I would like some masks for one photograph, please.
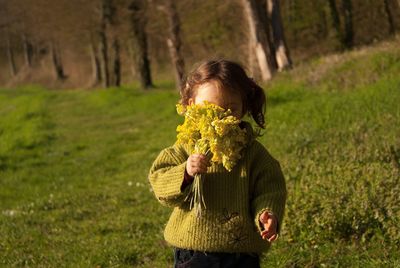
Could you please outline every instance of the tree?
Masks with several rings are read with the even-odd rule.
[[[7,50],[7,54],[9,65],[10,72],[11,76],[15,76],[17,74],[17,70],[15,61],[13,49],[11,43],[9,31],[7,26],[6,31],[6,40]]]
[[[175,71],[175,78],[177,87],[180,88],[181,86],[185,69],[184,61],[181,48],[182,44],[180,36],[180,20],[176,8],[175,4],[173,0],[167,0],[166,7],[166,12],[168,17],[169,25],[169,36],[167,39],[167,44],[171,58]]]
[[[113,42],[113,49],[114,53],[113,58],[114,61],[113,66],[113,75],[114,79],[113,84],[118,87],[121,85],[121,68],[120,51],[120,47],[119,42],[117,38],[115,38]]]
[[[342,0],[341,8],[343,19],[343,28],[342,23],[336,3],[336,0],[328,0],[329,8],[332,20],[332,25],[335,32],[336,38],[340,43],[342,48],[348,49],[352,47],[354,42],[353,23],[353,15],[352,0]]]
[[[0,30],[4,29],[4,34],[6,49],[7,58],[8,62],[10,75],[13,77],[17,75],[17,67],[16,65],[14,52],[13,45],[10,34],[10,30],[15,24],[17,20],[11,16],[10,15],[10,11],[5,1],[4,3],[0,2],[0,7],[1,7],[0,11],[1,17],[4,21],[0,21]]]
[[[181,29],[181,25],[179,16],[176,7],[174,0],[165,0],[165,5],[157,5],[157,8],[165,13],[168,20],[168,36],[166,41],[172,63],[174,69],[176,85],[178,89],[181,87],[185,70],[185,66],[183,57],[182,52],[182,44],[180,35]]]
[[[61,56],[59,45],[53,40],[51,40],[50,45],[51,57],[53,65],[54,71],[55,76],[57,80],[65,80],[67,77],[64,72]]]
[[[391,7],[390,2],[389,0],[384,0],[384,6],[387,17],[387,19],[389,26],[389,32],[391,35],[395,34],[395,29],[394,18],[393,20],[394,15]]]
[[[101,5],[101,9],[100,28],[99,32],[100,44],[100,57],[102,74],[101,76],[103,79],[103,87],[109,87],[111,83],[110,82],[109,51],[109,47],[108,32],[110,27],[113,22],[113,18],[115,10],[112,5],[112,0],[102,0]]]
[[[153,86],[151,76],[150,67],[150,63],[148,55],[148,49],[146,27],[145,0],[132,0],[128,8],[130,12],[131,37],[134,54],[134,58],[136,73],[139,75],[140,85],[142,89],[147,89]]]
[[[92,69],[93,85],[96,85],[102,81],[102,72],[100,60],[98,56],[98,50],[96,47],[94,39],[91,33],[90,36],[90,53],[91,57]]]
[[[28,38],[26,33],[23,33],[22,36],[23,45],[24,51],[25,61],[26,65],[30,67],[32,66],[33,50],[33,46],[31,42]]]
[[[342,43],[341,30],[341,26],[340,18],[336,3],[336,0],[328,0],[329,8],[332,20],[332,25],[335,32],[335,36],[339,43]]]
[[[353,12],[352,1],[350,0],[343,0],[342,3],[342,8],[344,20],[344,33],[343,37],[342,42],[345,47],[345,48],[349,48],[353,47],[354,40],[353,23]]]
[[[261,7],[265,7],[265,5],[261,5],[262,1],[256,0],[243,0],[241,1],[243,8],[247,20],[249,31],[249,41],[250,51],[253,51],[261,73],[261,77],[264,82],[271,79],[273,74],[277,68],[272,45],[271,47],[271,42],[267,33],[269,31],[265,29],[267,24],[262,22],[265,20],[260,12],[267,12]]]
[[[273,41],[276,59],[279,70],[283,70],[291,67],[292,63],[289,53],[289,50],[286,43],[282,21],[280,11],[280,5],[278,0],[267,0],[268,16],[271,23]]]

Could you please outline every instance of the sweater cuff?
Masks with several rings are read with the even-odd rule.
[[[187,186],[193,182],[194,178],[195,177],[193,177],[188,174],[186,169],[185,168],[183,183],[182,181],[181,191],[183,191]]]
[[[160,201],[167,201],[177,199],[183,195],[188,195],[190,187],[182,188],[182,185],[184,181],[184,174],[186,166],[186,162],[181,164],[174,167],[169,170],[167,174],[164,174],[163,178],[159,180],[159,184],[157,185],[157,189],[156,193]]]

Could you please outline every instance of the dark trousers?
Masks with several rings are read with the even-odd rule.
[[[260,268],[260,258],[258,254],[254,253],[233,253],[211,252],[203,252],[199,251],[189,250],[178,248],[174,248],[174,268],[235,268],[242,268],[240,267],[249,268]]]

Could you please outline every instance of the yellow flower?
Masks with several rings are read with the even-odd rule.
[[[212,155],[211,162],[222,163],[225,168],[230,172],[241,156],[241,150],[246,144],[246,131],[239,127],[240,120],[231,115],[231,110],[226,110],[219,106],[205,101],[204,104],[197,104],[189,105],[185,107],[179,103],[177,106],[177,112],[185,117],[185,122],[177,127],[177,139],[178,143],[187,144],[192,148],[192,153],[200,153],[205,154],[208,152]]]
[[[185,117],[184,124],[177,126],[177,142],[181,144],[188,144],[191,149],[191,154],[196,153],[204,154],[211,157],[210,161],[217,163],[221,163],[228,171],[231,171],[241,157],[242,150],[246,145],[246,131],[239,126],[240,120],[233,116],[231,110],[226,110],[219,106],[205,101],[204,104],[196,104],[185,106],[177,103],[177,112]],[[194,203],[199,213],[201,210],[201,201],[205,207],[202,195],[202,183],[198,174],[192,186],[191,205]]]
[[[181,104],[177,104],[176,107],[177,113],[180,115],[184,115],[185,111],[186,111],[185,106]]]

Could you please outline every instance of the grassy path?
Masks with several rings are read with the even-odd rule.
[[[16,265],[40,263],[45,266],[62,266],[66,264],[81,266],[97,264],[107,266],[111,263],[123,263],[127,265],[155,258],[159,254],[153,243],[163,243],[160,239],[161,222],[166,220],[167,211],[163,210],[154,202],[147,186],[146,176],[150,163],[164,142],[157,143],[153,136],[173,138],[174,125],[162,123],[159,118],[171,117],[174,112],[173,108],[160,114],[156,111],[143,112],[141,105],[155,106],[160,100],[173,102],[176,97],[174,93],[152,93],[152,100],[147,100],[128,91],[98,92],[70,91],[60,92],[44,92],[33,90],[28,98],[21,105],[30,106],[33,99],[40,95],[43,100],[42,105],[37,107],[43,118],[37,122],[46,121],[48,125],[42,124],[36,130],[43,133],[42,141],[26,149],[15,140],[15,146],[22,156],[13,167],[3,163],[1,182],[1,207],[3,211],[1,229],[3,234],[8,233],[7,239],[1,244],[4,249],[1,259],[3,263]],[[160,214],[159,224],[152,219],[144,216],[151,212]],[[155,123],[160,127],[154,133],[148,126]],[[15,163],[16,159],[10,159],[15,154],[7,154],[10,158],[6,163]],[[118,96],[114,101],[111,96]],[[150,139],[156,142],[147,143]],[[153,238],[148,233],[154,233]]]

